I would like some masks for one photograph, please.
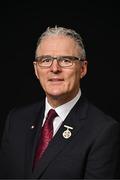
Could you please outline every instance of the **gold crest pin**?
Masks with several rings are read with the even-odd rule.
[[[72,134],[70,130],[74,130],[72,129],[74,128],[66,125],[63,126],[66,128],[67,128],[63,133],[63,137],[66,139],[70,138]]]

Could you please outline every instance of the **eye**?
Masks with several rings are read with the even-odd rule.
[[[51,58],[49,57],[42,57],[41,59],[41,63],[47,63],[51,61]]]
[[[71,63],[71,59],[67,57],[62,57],[61,60],[62,62],[67,63]]]

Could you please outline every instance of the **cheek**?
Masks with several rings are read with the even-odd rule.
[[[41,71],[43,70],[39,71],[38,69],[37,73],[37,77],[41,85],[44,86],[45,85],[47,80],[46,79],[46,75],[47,73]]]
[[[69,73],[69,76],[67,72],[66,73],[67,77],[66,75],[66,81],[67,85],[71,87],[71,86],[75,86],[75,87],[79,86],[80,78],[80,72],[77,70],[74,72]]]

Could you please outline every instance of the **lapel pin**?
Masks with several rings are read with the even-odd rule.
[[[72,129],[74,128],[66,125],[63,126],[66,128],[67,128],[63,133],[63,137],[66,139],[70,138],[72,134],[70,130],[74,130]]]
[[[34,129],[36,127],[33,125],[29,128]]]

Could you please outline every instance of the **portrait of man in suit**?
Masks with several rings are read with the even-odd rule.
[[[10,112],[6,121],[6,124],[2,140],[0,152],[0,178],[27,178],[50,179],[97,179],[120,178],[119,174],[120,158],[120,125],[117,121],[103,112],[88,101],[81,89],[81,80],[87,73],[87,69],[88,63],[82,38],[75,30],[63,27],[56,26],[54,27],[48,27],[41,35],[38,39],[35,55],[35,59],[33,63],[35,74],[46,95],[43,101],[19,108],[15,108]]]

